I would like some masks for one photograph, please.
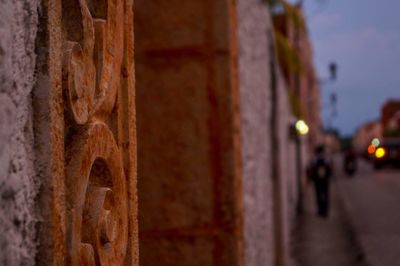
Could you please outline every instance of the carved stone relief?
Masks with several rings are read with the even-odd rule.
[[[58,34],[50,35],[50,43],[62,60],[61,71],[61,86],[57,86],[57,71],[52,71],[53,93],[57,96],[57,87],[61,87],[58,100],[55,95],[51,101],[60,101],[59,106],[63,111],[53,110],[52,118],[64,121],[62,131],[52,123],[53,133],[53,149],[62,149],[63,165],[53,171],[54,176],[55,219],[54,248],[54,265],[137,265],[136,176],[136,152],[134,98],[133,33],[133,3],[129,0],[63,0],[54,2],[54,6],[59,8],[58,12],[49,9],[50,25],[56,19],[62,29]],[[51,67],[57,68],[53,58],[49,59]],[[61,188],[57,181],[60,177],[64,178]]]

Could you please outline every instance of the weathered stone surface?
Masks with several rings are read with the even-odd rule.
[[[267,36],[272,27],[267,6],[259,0],[239,0],[237,5],[239,20],[239,68],[240,82],[242,139],[243,151],[242,155],[244,180],[244,228],[246,265],[273,265],[274,261],[273,214],[272,178],[271,168],[272,152],[275,145],[270,142],[271,129],[270,125],[271,113],[271,77],[270,62],[272,55],[269,49],[271,40]]]
[[[40,73],[34,99],[37,143],[37,150],[41,152],[37,159],[37,167],[40,178],[44,181],[39,201],[43,218],[39,231],[40,245],[38,260],[39,265],[132,265],[138,265],[136,178],[136,148],[133,43],[133,2],[128,0],[86,1],[50,0],[43,2],[44,17],[41,25],[45,29],[38,38],[48,45],[41,51],[38,66]]]
[[[221,0],[199,1],[195,0],[162,2],[153,0],[140,0],[135,2],[135,28],[137,75],[138,136],[139,212],[141,265],[155,265],[242,265],[242,221],[240,159],[238,116],[237,73],[236,58],[237,51],[235,30],[236,17],[233,11],[234,4],[230,1]]]
[[[35,38],[37,30],[38,14],[37,16],[38,0],[24,0],[18,1],[6,0],[0,2],[0,145],[0,265],[34,265],[34,259],[36,251],[35,227],[38,217],[34,201],[37,194],[39,180],[35,179],[32,121],[32,110],[30,98],[30,94],[35,83],[34,73],[35,67]]]
[[[294,143],[289,136],[289,128],[294,119],[292,116],[287,94],[287,89],[275,58],[272,22],[267,5],[257,0],[238,0],[239,25],[239,71],[241,106],[242,154],[244,182],[244,222],[245,256],[246,265],[286,265],[290,259],[290,231],[292,227],[296,202],[295,148]],[[276,107],[275,127],[272,127],[272,104]],[[277,138],[276,142],[271,141],[271,134],[275,131]],[[274,174],[272,170],[274,159],[278,164]],[[275,86],[276,95],[274,100],[271,86]]]
[[[164,48],[167,49],[187,47],[192,47],[205,42],[205,33],[207,29],[207,21],[203,15],[207,12],[206,7],[202,1],[194,1],[190,0],[186,1],[174,0],[164,2],[144,1],[138,1],[136,4],[142,15],[135,17],[136,23],[147,26],[144,28],[137,28],[136,32],[145,46],[150,50],[154,49],[159,50]]]

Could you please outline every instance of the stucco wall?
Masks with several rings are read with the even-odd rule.
[[[30,96],[31,91],[35,83],[34,71],[35,67],[35,39],[37,27],[37,12],[38,0],[1,0],[0,5],[0,197],[0,265],[33,265],[36,251],[35,234],[35,226],[37,219],[34,202],[37,192],[38,185],[35,181],[32,121],[32,110]]]
[[[238,4],[239,26],[239,56],[242,132],[242,148],[244,183],[244,204],[245,212],[244,221],[245,253],[246,265],[252,266],[269,265],[274,265],[276,255],[274,237],[274,215],[282,215],[278,220],[282,222],[282,238],[283,245],[280,256],[285,263],[290,263],[290,237],[293,224],[296,199],[295,145],[289,135],[289,126],[294,120],[289,102],[285,83],[279,69],[275,69],[277,86],[277,114],[279,143],[271,143],[271,86],[271,73],[270,64],[272,55],[269,49],[273,41],[268,36],[273,33],[271,18],[266,4],[258,0],[239,0]],[[279,196],[281,209],[280,213],[274,213],[273,179],[271,171],[273,149],[279,146],[279,168],[278,172],[280,188]]]
[[[269,60],[270,62],[268,31],[271,27],[267,6],[258,0],[239,0],[238,4],[239,30],[239,72],[241,105],[242,149],[244,185],[244,205],[245,211],[244,220],[245,254],[246,265],[272,265],[274,260],[272,197],[271,163],[270,122],[271,98]]]

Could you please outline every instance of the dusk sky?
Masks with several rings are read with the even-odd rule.
[[[336,91],[338,95],[338,115],[333,122],[333,127],[338,127],[342,134],[351,134],[361,124],[366,121],[379,118],[381,105],[389,98],[400,98],[400,0],[305,0],[305,7],[308,19],[309,29],[314,48],[314,56],[319,75],[322,78],[329,76],[327,69],[328,62],[335,61],[338,65],[338,78],[337,82],[322,87],[324,104],[328,104],[330,92]],[[328,116],[328,111],[325,107],[324,114],[324,121]]]

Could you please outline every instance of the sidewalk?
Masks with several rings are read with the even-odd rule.
[[[338,195],[336,180],[332,180],[331,189],[331,209],[329,218],[321,218],[316,216],[314,194],[313,185],[309,184],[304,194],[304,212],[299,218],[298,225],[294,233],[294,240],[292,245],[296,266],[365,266],[363,257],[354,238],[345,214],[343,211],[341,200]]]

